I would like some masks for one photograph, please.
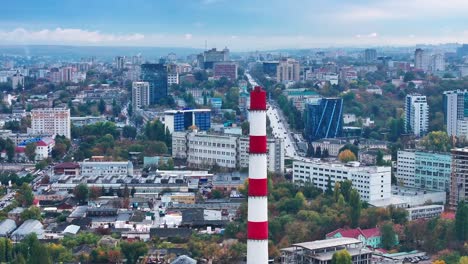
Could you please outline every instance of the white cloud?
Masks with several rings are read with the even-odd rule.
[[[370,1],[364,4],[355,4],[350,1],[350,4],[344,4],[344,8],[342,8],[338,11],[331,14],[335,19],[345,22],[359,22],[388,20],[403,19],[407,20],[416,19],[441,18],[442,17],[461,15],[465,15],[468,8],[468,1],[464,0],[452,0],[448,1],[434,0],[394,0],[390,1]]]
[[[143,41],[146,37],[142,34],[137,33],[133,34],[104,34],[98,31],[91,31],[79,29],[67,29],[57,28],[52,30],[46,29],[35,31],[30,31],[23,28],[17,28],[11,31],[0,31],[0,40],[13,42],[36,43],[48,43],[52,42],[63,43],[100,43],[123,42],[134,42]]]
[[[222,48],[226,46],[235,50],[246,50],[288,48],[311,48],[335,46],[357,46],[361,47],[368,46],[391,45],[399,46],[425,43],[430,44],[461,42],[468,42],[468,30],[442,34],[424,35],[420,34],[416,35],[404,34],[398,35],[384,34],[379,32],[361,33],[354,35],[352,33],[330,37],[318,37],[314,34],[307,35],[303,34],[293,35],[234,35],[230,34],[220,35],[204,35],[188,33],[184,34],[119,34],[103,33],[99,31],[91,31],[83,29],[69,29],[63,28],[45,29],[34,31],[20,28],[9,31],[0,31],[0,43],[7,44],[57,44],[80,45],[127,46],[185,47],[204,48],[205,40],[212,47]]]

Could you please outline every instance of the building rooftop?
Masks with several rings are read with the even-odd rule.
[[[14,220],[10,219],[6,219],[0,222],[0,236],[6,236],[10,234],[17,226]]]
[[[27,220],[17,229],[12,233],[12,237],[19,236],[24,236],[31,233],[35,233],[38,234],[38,238],[43,232],[43,225],[37,220],[36,220],[31,219]]]
[[[292,245],[296,247],[301,247],[309,250],[313,250],[329,248],[347,245],[353,244],[357,244],[362,243],[360,240],[353,238],[347,238],[341,237],[343,238],[337,238],[307,242],[306,242],[294,244]]]

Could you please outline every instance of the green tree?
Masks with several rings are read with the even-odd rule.
[[[352,187],[352,182],[350,180],[347,180],[340,182],[340,187],[341,193],[343,196],[346,202],[348,202],[350,198],[350,195]]]
[[[127,109],[128,117],[128,118],[132,117],[133,113],[133,108],[132,104],[129,104]]]
[[[40,220],[38,221],[42,220],[41,213],[41,212],[39,208],[35,206],[32,206],[27,209],[24,210],[21,214],[21,220],[24,221],[31,219]]]
[[[131,126],[124,126],[122,130],[122,136],[125,138],[135,139],[137,135],[137,129],[135,127]]]
[[[88,200],[89,194],[89,189],[87,185],[83,183],[79,183],[74,189],[73,193],[75,197],[76,198],[77,198],[80,203],[83,204]]]
[[[380,229],[381,235],[381,241],[382,247],[388,250],[389,249],[393,247],[396,243],[396,234],[393,228],[393,224],[389,222],[383,224]]]
[[[34,195],[32,191],[32,189],[30,185],[26,183],[23,183],[20,188],[17,192],[16,195],[16,199],[20,205],[21,205],[24,207],[28,207],[32,205],[34,200]]]
[[[446,132],[442,131],[434,131],[423,137],[420,144],[427,150],[431,151],[446,152],[450,151],[451,147],[451,144],[450,139]]]
[[[325,193],[327,196],[331,196],[333,193],[333,191],[331,181],[331,177],[329,176],[327,180],[327,187]]]
[[[333,254],[331,262],[333,264],[352,264],[352,258],[348,251],[345,249],[342,250],[337,252],[336,252]]]
[[[463,241],[467,241],[468,239],[468,204],[462,201],[461,200],[458,204],[455,219],[455,233],[458,240]]]
[[[7,263],[12,261],[13,259],[13,246],[11,240],[7,238],[0,238],[0,263]]]
[[[101,114],[105,114],[104,113],[106,109],[106,105],[105,101],[101,98],[98,105],[98,109]]]
[[[28,143],[25,148],[25,154],[28,158],[30,161],[34,161],[36,156],[36,147],[37,147],[36,143],[32,142],[30,143]]]
[[[350,194],[350,198],[349,203],[351,207],[351,225],[353,228],[358,227],[361,214],[362,204],[360,200],[360,196],[356,189],[352,189]]]
[[[140,256],[142,256],[147,253],[147,245],[143,242],[132,242],[134,243],[123,242],[120,246],[123,254],[127,260],[127,264],[132,264],[137,263],[138,260]]]

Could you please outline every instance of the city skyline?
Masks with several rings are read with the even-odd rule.
[[[197,48],[211,47],[222,48],[226,45],[235,51],[244,51],[250,49],[306,48],[352,46],[405,46],[419,44],[461,43],[468,41],[468,30],[465,26],[468,20],[464,13],[468,6],[468,2],[456,0],[446,2],[417,0],[407,1],[398,0],[381,2],[362,0],[351,3],[340,3],[340,1],[306,1],[300,0],[287,3],[280,1],[259,2],[214,0],[174,1],[158,3],[142,0],[129,2],[125,1],[109,1],[85,2],[72,0],[63,2],[47,1],[38,2],[23,0],[5,4],[0,22],[0,42],[9,45],[31,45],[35,44],[60,45],[188,47]]]

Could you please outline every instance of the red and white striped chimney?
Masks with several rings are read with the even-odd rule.
[[[248,210],[247,243],[247,264],[263,264],[268,263],[268,209],[267,197],[268,193],[267,186],[267,147],[266,124],[266,93],[260,86],[256,86],[250,94],[250,106],[249,119],[250,123],[249,164]]]

